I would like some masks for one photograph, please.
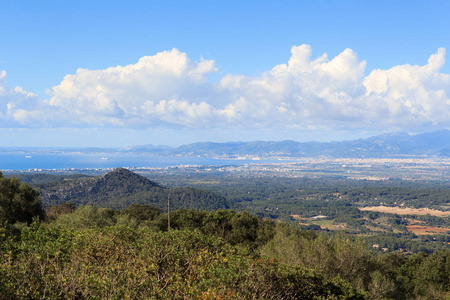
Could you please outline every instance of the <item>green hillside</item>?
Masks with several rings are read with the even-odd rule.
[[[89,177],[77,179],[65,180],[61,180],[34,185],[40,189],[42,201],[47,208],[53,205],[59,205],[70,201],[77,206],[90,203],[100,207],[104,207],[116,209],[122,209],[127,207],[132,204],[147,204],[159,207],[163,209],[167,209],[168,198],[170,197],[172,209],[183,208],[187,208],[199,210],[209,210],[237,208],[237,205],[214,193],[198,189],[186,187],[176,188],[166,188],[148,179],[123,168],[118,168],[113,171],[97,177]]]

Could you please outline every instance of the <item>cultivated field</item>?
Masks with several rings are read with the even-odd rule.
[[[359,208],[360,210],[365,211],[375,211],[379,212],[396,214],[403,215],[425,215],[430,214],[428,215],[443,217],[450,216],[450,211],[445,212],[426,208],[417,209],[413,208],[392,207],[382,206],[374,206],[372,207],[367,207]]]
[[[431,227],[425,226],[411,225],[406,226],[406,227],[408,231],[412,232],[417,235],[425,235],[440,234],[444,234],[448,232],[450,232],[450,229],[446,228]]]

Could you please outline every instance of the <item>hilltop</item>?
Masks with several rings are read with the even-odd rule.
[[[89,203],[95,204],[97,206],[118,209],[122,209],[132,204],[150,204],[165,209],[167,208],[167,201],[170,194],[172,209],[183,208],[187,208],[207,210],[226,209],[235,208],[237,204],[227,201],[225,198],[211,192],[188,187],[166,188],[142,176],[123,168],[118,168],[113,171],[97,177],[91,177],[69,180],[57,181],[36,185],[40,190],[41,194],[41,198],[45,206],[49,206],[56,205],[71,201],[76,205],[83,205]]]

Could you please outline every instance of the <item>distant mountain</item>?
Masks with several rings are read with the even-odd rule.
[[[371,146],[376,147],[376,151],[373,151],[372,155],[377,156],[402,155],[417,155],[440,156],[444,155],[444,150],[450,148],[450,131],[446,130],[435,131],[435,132],[409,136],[407,133],[395,133],[380,135],[363,140],[367,148]]]
[[[450,131],[446,130],[441,130],[435,132],[416,135],[410,135],[406,133],[394,133],[384,134],[364,139],[336,142],[323,143],[319,142],[297,142],[293,141],[267,142],[263,141],[218,143],[208,142],[195,143],[173,148],[160,146],[156,147],[150,145],[133,147],[122,150],[128,152],[145,152],[151,154],[162,155],[197,156],[216,157],[231,156],[235,157],[244,156],[267,156],[310,157],[320,156],[341,157],[389,157],[403,155],[450,156]]]
[[[174,188],[176,189],[165,188],[154,182],[144,177],[123,168],[118,168],[113,171],[101,176],[71,180],[59,181],[38,185],[44,205],[50,206],[71,201],[77,205],[82,205],[90,203],[102,207],[107,207],[117,209],[122,209],[127,207],[132,204],[147,204],[156,206],[166,210],[169,195],[171,199],[171,206],[173,209],[184,208],[190,208],[198,210],[211,210],[237,208],[237,205],[214,193],[192,188]]]
[[[260,157],[316,157],[320,156],[335,157],[361,157],[374,158],[408,156],[425,156],[450,157],[450,130],[441,130],[433,132],[415,135],[400,132],[383,134],[364,139],[350,140],[337,142],[298,142],[289,140],[276,142],[272,141],[230,142],[221,143],[209,142],[202,142],[174,147],[160,145],[156,146],[150,144],[119,149],[115,148],[62,148],[18,149],[0,148],[0,152],[12,152],[29,151],[47,153],[76,152],[85,153],[120,153],[124,154],[129,153],[144,155],[169,156],[187,156],[195,157],[199,156],[218,158]]]

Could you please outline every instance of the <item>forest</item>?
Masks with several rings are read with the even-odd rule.
[[[348,235],[357,236],[366,240],[367,244],[379,246],[373,249],[381,252],[398,251],[406,253],[433,252],[440,249],[449,248],[450,236],[450,183],[443,181],[379,181],[355,180],[340,178],[316,178],[304,177],[298,178],[249,176],[245,177],[195,174],[181,175],[171,174],[147,174],[148,178],[173,187],[190,186],[214,192],[239,205],[241,210],[246,210],[261,217],[285,222],[304,229],[331,233],[344,231]],[[386,212],[366,211],[365,208],[375,207],[383,205],[389,208]],[[407,213],[401,214],[401,207],[419,210],[424,210],[424,214]],[[438,216],[427,214],[427,209],[445,212],[447,216]],[[315,218],[321,215],[325,218]]]
[[[450,295],[450,251],[446,247],[427,253],[401,253],[397,251],[381,252],[374,249],[361,236],[338,232],[306,230],[292,222],[285,222],[254,214],[247,210],[218,209],[210,210],[179,208],[169,212],[160,207],[147,204],[132,204],[120,209],[101,207],[91,204],[77,205],[71,201],[44,207],[36,189],[16,178],[0,177],[0,298],[6,299],[236,299],[448,299]]]

